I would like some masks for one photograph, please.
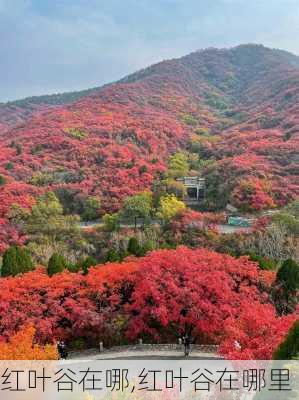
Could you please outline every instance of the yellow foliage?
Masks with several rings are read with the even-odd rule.
[[[208,143],[215,143],[217,142],[222,138],[218,135],[211,135],[207,134],[205,135],[191,134],[190,137],[192,143],[203,143],[201,144]]]
[[[177,178],[185,176],[188,173],[189,167],[187,155],[185,153],[177,152],[170,157],[168,165],[168,176],[172,178]]]
[[[3,360],[58,360],[58,354],[56,345],[49,345],[41,346],[34,343],[35,329],[31,324],[17,333],[11,338],[9,342],[4,341],[0,342],[0,359]]]
[[[174,195],[179,198],[183,198],[187,193],[187,191],[185,186],[183,183],[171,178],[169,178],[164,181],[167,188],[167,192]]]
[[[175,195],[171,194],[172,195],[167,195],[163,196],[160,200],[160,204],[157,213],[157,217],[163,220],[164,221],[168,221],[172,219],[173,217],[186,208],[186,205],[181,201],[177,199]]]

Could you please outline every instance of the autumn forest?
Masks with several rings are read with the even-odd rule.
[[[57,359],[56,342],[63,340],[72,351],[96,347],[100,340],[107,347],[136,343],[140,338],[146,343],[175,343],[188,331],[196,344],[216,346],[221,357],[233,359],[285,359],[298,357],[298,342],[285,345],[298,337],[299,239],[299,57],[285,51],[270,49],[260,45],[242,45],[229,49],[209,49],[197,51],[181,58],[163,61],[105,86],[84,91],[29,98],[0,105],[0,359]],[[192,182],[201,182],[202,188],[194,195],[185,178]]]

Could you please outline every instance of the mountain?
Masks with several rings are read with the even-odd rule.
[[[8,129],[8,128],[23,122],[40,112],[45,111],[53,107],[69,104],[99,89],[99,88],[86,89],[88,90],[53,94],[51,95],[35,96],[26,98],[5,103],[0,103],[0,129]]]
[[[271,49],[258,45],[243,45],[230,49],[208,49],[197,51],[182,58],[165,61],[135,73],[115,83],[83,92],[33,98],[0,106],[0,172],[4,182],[0,194],[0,217],[5,219],[12,203],[28,204],[35,195],[45,190],[61,187],[79,191],[84,194],[100,196],[104,211],[116,211],[120,206],[123,198],[150,187],[165,169],[169,155],[182,149],[201,157],[200,171],[207,179],[206,206],[210,208],[221,208],[229,201],[250,210],[259,210],[283,205],[299,194],[299,168],[298,164],[299,134],[299,57],[284,51]]]
[[[251,99],[251,103],[261,102],[274,93],[264,93],[265,87],[269,86],[269,80],[276,78],[280,81],[284,81],[284,72],[288,76],[290,72],[299,68],[299,57],[281,50],[268,49],[260,45],[243,45],[229,50],[221,50],[212,48],[195,52],[182,58],[162,62],[140,71],[122,79],[116,84],[141,82],[153,78],[159,82],[162,78],[173,83],[176,82],[180,85],[188,86],[192,93],[197,89],[198,93],[206,97],[210,95],[204,91],[205,85],[211,86],[224,101],[230,105],[240,102],[247,107],[251,89],[255,93]],[[31,97],[0,104],[0,124],[11,126],[30,118],[36,112],[47,110],[48,108],[70,104],[82,98],[111,86],[106,84],[103,88],[95,88],[79,91]],[[213,99],[206,98],[207,103],[213,103]],[[222,104],[217,104],[220,109]]]

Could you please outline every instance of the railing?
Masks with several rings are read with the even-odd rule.
[[[78,350],[70,351],[69,354],[70,358],[82,357],[83,356],[87,357],[91,356],[95,356],[100,353],[107,356],[119,353],[147,353],[147,355],[155,355],[159,353],[166,353],[173,352],[184,353],[184,345],[180,343],[160,344],[144,344],[141,340],[139,344],[132,345],[128,345],[114,346],[110,348],[105,348],[103,342],[100,342],[97,348],[93,348],[82,350]],[[220,357],[218,354],[218,350],[219,346],[215,345],[205,345],[191,344],[191,351],[195,353],[204,353],[209,354],[213,357]]]
[[[183,344],[175,343],[177,344],[147,344],[141,343],[143,344],[130,345],[114,346],[108,349],[102,347],[102,351],[106,353],[116,352],[139,351],[150,351],[154,352],[165,351],[182,351],[183,347]],[[209,353],[217,353],[219,346],[215,345],[207,345],[191,344],[192,349],[200,352]]]

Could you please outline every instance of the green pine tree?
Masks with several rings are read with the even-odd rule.
[[[34,269],[34,265],[29,251],[27,248],[18,248],[18,257],[20,262],[21,268],[21,269],[23,273],[28,272]]]
[[[61,272],[65,269],[66,269],[68,264],[64,257],[60,254],[54,253],[49,260],[48,265],[48,269],[47,269],[49,277],[50,276],[52,276],[57,273]]]
[[[4,185],[6,182],[6,178],[2,175],[0,175],[0,186]]]
[[[11,248],[7,249],[3,256],[3,261],[2,265],[1,274],[3,277],[10,276],[15,276],[17,273],[17,264],[16,247],[9,247]]]
[[[2,276],[15,276],[21,273],[29,272],[34,269],[34,266],[29,252],[26,248],[22,248],[17,246],[13,246],[6,250],[3,256],[3,261],[1,273]]]
[[[142,249],[138,242],[138,241],[135,237],[131,237],[129,240],[128,245],[128,252],[133,255],[138,256],[142,255]]]
[[[299,320],[297,320],[292,327],[284,341],[282,342],[274,354],[273,358],[276,360],[287,360],[299,357]]]
[[[284,261],[281,268],[279,270],[277,274],[277,281],[281,283],[285,289],[289,292],[293,292],[299,289],[299,266],[294,260],[290,259]]]
[[[120,259],[119,255],[115,249],[110,249],[106,255],[105,262],[116,262],[120,261]]]
[[[142,255],[144,255],[149,252],[154,250],[155,249],[155,245],[154,241],[150,240],[147,240],[142,247]]]
[[[297,306],[297,292],[299,288],[299,265],[293,260],[289,259],[284,262],[278,272],[277,276],[272,292],[272,297],[274,301],[277,310],[280,315],[284,314],[288,314],[294,312]]]
[[[249,255],[251,260],[257,262],[262,270],[274,270],[276,269],[276,265],[275,261],[265,257],[252,253],[250,254]]]
[[[91,256],[88,256],[81,264],[82,269],[83,271],[83,275],[87,275],[90,267],[93,266],[97,265],[97,261]]]

